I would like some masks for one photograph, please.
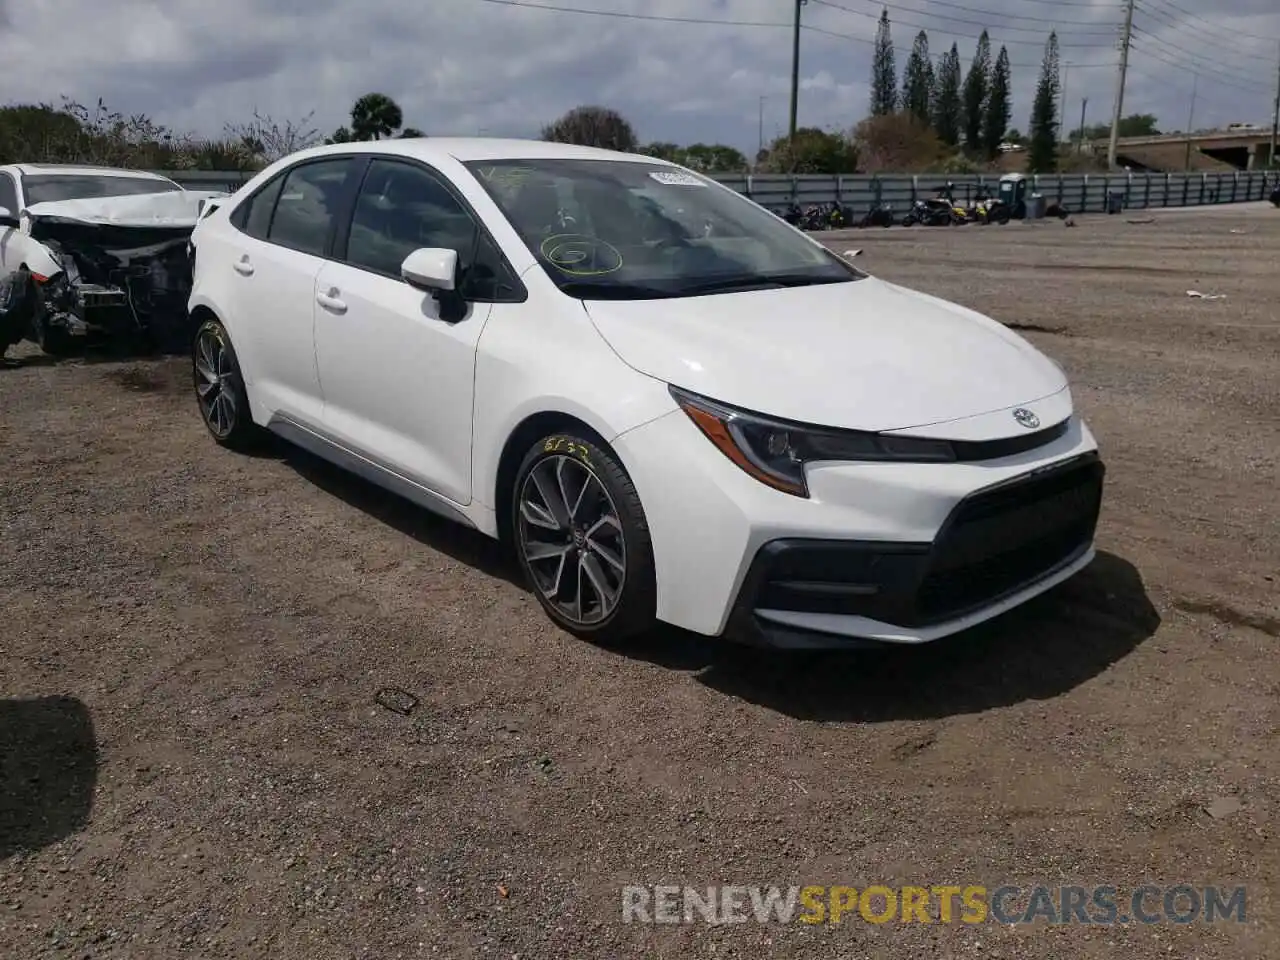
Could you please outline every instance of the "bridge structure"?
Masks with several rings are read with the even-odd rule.
[[[1214,131],[1190,134],[1165,134],[1150,136],[1119,138],[1117,144],[1117,164],[1135,171],[1177,172],[1189,170],[1196,172],[1227,172],[1241,170],[1261,170],[1272,166],[1271,147],[1272,131],[1268,128],[1252,128],[1244,130]],[[1086,142],[1089,147],[1105,157],[1108,147],[1107,139]]]

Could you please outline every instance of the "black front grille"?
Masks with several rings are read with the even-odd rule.
[[[1098,456],[1090,454],[973,494],[955,507],[932,543],[897,543],[796,539],[772,541],[759,550],[740,591],[733,618],[741,625],[757,608],[861,616],[905,627],[919,627],[950,620],[992,603],[1047,576],[1082,555],[1092,543],[1101,503],[1104,468]]]
[[[1045,576],[1082,554],[1092,541],[1100,511],[1104,468],[1099,458],[1092,457],[981,492],[959,503],[934,542],[928,569],[917,594],[917,610],[924,621],[947,619],[991,602]]]

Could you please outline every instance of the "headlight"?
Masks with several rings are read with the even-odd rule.
[[[672,387],[670,391],[674,399],[700,430],[731,460],[746,472],[765,484],[796,496],[808,497],[804,464],[817,461],[953,462],[956,453],[948,441],[895,436],[860,431],[827,429],[771,418],[742,410]]]

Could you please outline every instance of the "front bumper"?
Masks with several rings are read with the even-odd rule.
[[[838,540],[782,539],[767,542],[755,555],[736,598],[726,632],[735,639],[765,645],[803,647],[845,646],[851,638],[878,643],[922,643],[955,633],[1009,610],[1073,575],[1091,561],[1105,468],[1096,454],[1090,452],[976,492],[960,501],[929,544]]]
[[[980,463],[924,464],[874,463],[813,465],[809,471],[811,498],[803,499],[773,491],[742,472],[710,444],[680,411],[623,435],[615,443],[640,493],[654,546],[660,619],[692,631],[759,644],[806,647],[855,646],[864,643],[920,643],[940,638],[1000,614],[1063,581],[1091,562],[1105,471],[1088,428],[1074,416],[1063,436],[1040,448]]]

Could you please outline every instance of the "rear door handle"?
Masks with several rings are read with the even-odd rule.
[[[316,293],[316,302],[326,309],[337,314],[344,314],[347,310],[347,304],[337,296],[338,292],[337,288],[331,288],[328,293]]]
[[[241,259],[233,264],[235,270],[242,275],[247,276],[251,276],[254,272],[254,268],[250,262],[248,256],[244,255]]]

